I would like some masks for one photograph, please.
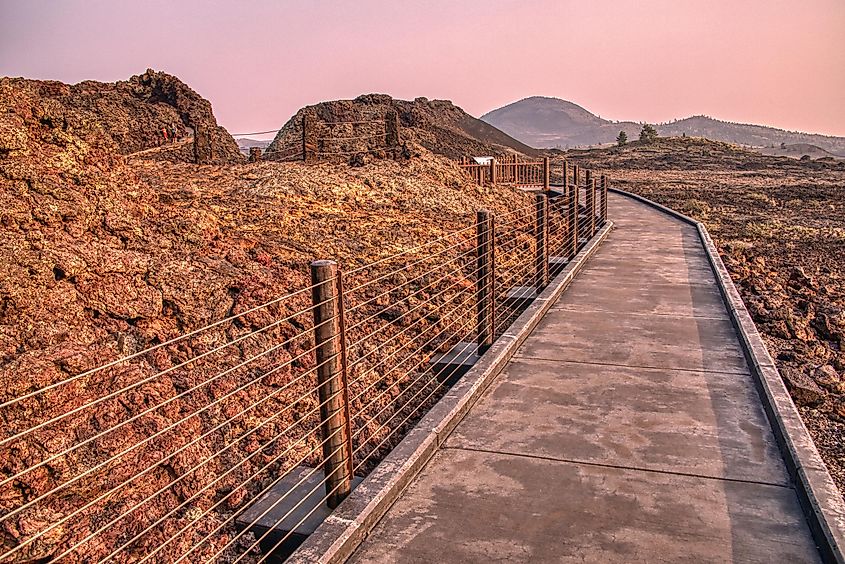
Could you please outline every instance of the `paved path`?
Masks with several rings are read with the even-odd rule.
[[[626,562],[816,562],[819,558],[778,451],[715,280],[694,228],[624,197],[612,196],[610,217],[618,226],[453,434],[352,557],[351,562],[551,562],[555,561]]]

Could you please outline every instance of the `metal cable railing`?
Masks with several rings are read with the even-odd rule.
[[[352,476],[366,474],[460,376],[462,368],[450,359],[481,354],[606,221],[606,177],[581,184],[577,174],[564,188],[537,193],[535,201],[499,214],[481,212],[467,227],[344,272],[332,263],[313,263],[310,285],[211,324],[15,396],[3,399],[5,427],[0,436],[0,522],[0,562],[39,560],[147,562],[261,562],[291,540],[299,523],[338,504],[349,492]],[[253,505],[272,490],[272,503]]]

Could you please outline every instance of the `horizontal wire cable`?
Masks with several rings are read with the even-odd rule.
[[[342,125],[351,125],[376,124],[383,124],[385,120],[376,119],[371,120],[361,121],[342,121],[332,122],[322,121],[318,123],[325,125],[333,126]]]
[[[82,507],[41,531],[21,545],[16,546],[14,550],[0,555],[0,559],[8,556],[34,541],[56,527],[61,525],[91,506],[115,493],[123,487],[151,471],[169,459],[242,416],[247,412],[270,399],[297,381],[316,370],[320,365],[312,368],[239,413],[231,417],[199,437],[158,461],[141,472],[136,474]],[[315,392],[316,388],[310,390],[259,425],[249,430],[220,450],[212,454],[202,462],[186,471],[183,475],[173,480],[120,515],[101,527],[55,558],[57,560],[76,549],[159,495],[166,491],[240,442],[263,427],[268,423],[294,407],[298,403]],[[293,423],[288,428],[268,441],[265,446],[297,425],[307,416],[313,413],[341,392],[337,392]],[[230,471],[237,467],[260,451],[263,446],[229,470]],[[212,485],[211,484],[196,493],[194,497]],[[187,500],[177,507],[174,511],[190,501]]]
[[[307,482],[309,478],[318,472],[321,468],[314,468],[303,477],[278,499],[256,517],[222,547],[205,561],[211,562],[230,547],[238,539],[253,528],[255,524],[270,512],[292,492],[297,488]],[[342,468],[338,467],[312,487],[292,508],[249,547],[235,560],[231,564],[238,562],[246,555],[252,552],[257,545],[268,534],[288,515],[297,509],[311,494],[324,485],[327,480]],[[209,534],[187,552],[172,563],[177,564],[186,559],[189,555],[210,538],[211,534]],[[318,503],[318,507],[342,484],[338,484]],[[337,453],[344,446],[342,445],[332,451],[331,455]],[[283,478],[279,478],[270,485],[273,486]],[[212,532],[216,533],[225,522]],[[291,529],[293,530],[302,523],[298,523]]]
[[[272,530],[295,510],[328,479],[326,478],[315,486],[290,510],[283,516],[275,521],[272,527],[269,527],[267,531],[242,553],[232,564],[234,564],[240,561],[256,547]],[[318,501],[314,508],[310,511],[297,523],[290,528],[291,530],[282,538],[268,551],[259,559],[259,563],[268,557],[289,537],[293,530],[300,525],[317,509],[323,505],[321,504],[329,498],[339,486],[339,484],[325,495],[322,499]],[[388,438],[406,422],[409,418],[415,414],[416,410],[408,415],[399,425],[395,427],[393,431],[375,447],[378,448]],[[433,391],[421,402],[421,406],[443,385],[439,382]],[[221,554],[227,547],[223,547],[208,560],[209,562]],[[353,474],[363,464],[363,462],[353,469]],[[411,400],[408,400],[403,406],[407,405]],[[439,376],[442,371],[441,371],[435,376]],[[420,393],[419,390],[414,397]],[[269,509],[264,513],[269,512]],[[247,530],[252,527],[247,527]],[[421,391],[425,389],[426,388],[422,388]],[[276,503],[272,506],[275,507]],[[435,379],[430,380],[434,381]]]
[[[429,345],[438,337],[451,328],[455,324],[454,320],[442,328],[424,343],[413,350],[399,362],[392,367],[386,370],[381,376],[364,387],[359,393],[349,400],[350,404],[354,403],[371,389],[386,379],[388,375],[392,373],[415,355],[422,353],[424,348]],[[382,359],[377,365],[369,369],[354,380],[351,384],[361,382],[369,374],[375,373],[375,369],[383,365],[386,359]],[[371,403],[379,399],[390,389],[401,380],[399,380],[373,398],[369,399]],[[423,359],[406,372],[414,370],[429,358],[431,354],[425,354]],[[407,343],[390,354],[389,358],[393,356],[399,351],[407,347]],[[459,307],[466,304],[468,300],[464,300],[451,311],[456,311]],[[352,416],[356,416],[364,411],[365,407],[362,407]],[[417,337],[425,337],[426,333],[422,333]],[[356,432],[353,437],[358,436]]]
[[[480,266],[469,272],[465,272],[459,267],[449,271],[434,282],[428,284],[396,302],[385,307],[347,328],[348,333],[367,322],[379,316],[386,311],[416,295],[429,289],[445,279],[455,276],[460,276],[460,280],[457,280],[444,290],[428,298],[390,321],[386,326],[393,324],[400,319],[424,305],[431,303],[433,299],[440,295],[445,291],[463,283],[470,277],[478,272]],[[478,258],[474,251],[469,251],[448,262],[450,263],[460,259],[469,259],[469,263]],[[380,327],[347,347],[350,348],[356,346],[377,332],[381,331]],[[374,298],[367,301],[371,301],[388,293],[385,292]],[[431,271],[430,271],[423,276],[427,276]],[[490,253],[493,251],[488,251],[485,255]],[[471,263],[465,266],[471,267]]]
[[[321,155],[354,155],[362,153],[368,153],[372,151],[378,151],[388,149],[385,147],[376,147],[372,148],[369,148],[351,151],[321,151],[316,151],[316,154]]]
[[[445,279],[461,275],[459,268],[448,272],[432,283],[401,299],[397,302],[382,309],[359,321],[347,329],[347,332],[351,331],[376,318],[383,314],[387,310],[430,288]],[[446,289],[432,296],[421,302],[399,316],[348,346],[349,349],[357,346],[365,340],[370,338],[376,333],[380,332],[384,327],[389,326],[413,312],[426,305],[430,304],[434,299],[445,291],[452,288],[457,285],[462,284],[469,275],[464,276],[460,276],[461,279],[454,282]],[[474,256],[474,254],[467,257],[471,260]]]
[[[233,137],[242,137],[254,135],[261,135],[268,134],[277,133],[281,130],[277,128],[272,130],[258,132],[242,133],[231,133],[230,135]]]
[[[249,338],[274,328],[299,316],[306,314],[315,307],[332,300],[330,298],[321,303],[300,311],[232,340],[166,369],[127,385],[122,388],[62,414],[47,420],[7,438],[0,440],[0,446],[7,444],[83,410],[92,407],[162,376],[186,366],[239,343]],[[293,339],[307,333],[306,330],[296,335]],[[0,486],[4,485],[6,481],[0,481]]]
[[[27,473],[75,450],[95,440],[168,404],[174,400],[198,389],[225,375],[246,365],[253,361],[279,349],[293,340],[302,337],[302,332],[296,336],[248,359],[187,390],[155,406],[148,408],[141,412],[111,428],[86,439],[63,452],[53,456],[11,477],[5,479],[0,485],[4,485],[22,475]],[[58,486],[0,517],[0,522],[5,520],[41,500],[89,475],[109,463],[132,451],[153,439],[173,429],[180,424],[216,405],[221,400],[218,399],[163,429],[147,437],[108,459],[87,470],[68,481]],[[287,362],[292,362],[315,350],[320,346],[315,346]],[[246,386],[251,385],[265,377],[262,375],[247,382]],[[328,323],[334,319],[328,319],[320,324]]]
[[[464,258],[470,258],[472,254],[471,250],[470,252],[463,253],[452,259],[450,262],[455,262]],[[464,275],[464,273],[459,270],[456,270],[444,277],[446,277],[456,275],[463,276],[464,280],[470,276],[468,275]],[[228,370],[232,371],[235,370],[244,366],[247,363],[243,363],[242,364],[235,366]],[[269,354],[272,350],[276,350],[271,348],[266,351],[260,355],[258,356],[262,356],[265,354]],[[454,323],[448,326],[440,331],[437,335],[438,335],[443,332],[449,327],[451,327]],[[452,284],[449,288],[453,287],[464,281],[462,280],[460,281]],[[436,267],[435,269],[431,269],[428,273],[424,274],[417,278],[424,276],[425,276],[429,273],[435,270],[439,270]],[[290,339],[292,340],[297,338],[301,338],[304,334],[300,334]],[[212,455],[209,459],[210,460],[222,453],[216,453]],[[371,265],[364,265],[364,266],[357,269],[355,270],[361,270]],[[198,411],[193,414],[192,414],[188,417],[192,417],[202,412]],[[405,362],[412,357],[408,357],[399,364],[399,366]],[[235,418],[244,415],[244,412],[241,412],[241,413],[235,416]],[[140,355],[148,351],[139,351],[141,352],[135,354]],[[466,299],[459,305],[464,305],[468,300]],[[399,256],[402,254],[404,254],[408,252],[406,251],[403,253],[399,253],[394,256]],[[527,206],[523,209],[528,209],[534,206]],[[192,469],[188,471],[188,474],[192,472],[196,469]],[[220,320],[222,321],[216,323],[219,324],[224,322],[227,320]],[[473,228],[475,227],[474,225],[468,228],[466,229],[468,230]],[[244,315],[249,312],[245,312],[241,314],[238,315],[240,316]],[[156,406],[156,408],[161,407],[165,404],[161,404],[161,405]],[[519,210],[512,210],[514,211],[508,213],[514,213]],[[105,432],[110,432],[114,430],[115,429],[111,429]],[[134,511],[138,507],[134,507],[131,511]],[[304,312],[300,312],[300,314],[307,312],[307,310],[302,311]],[[424,289],[426,289],[432,285],[430,284],[430,285],[425,287]],[[260,377],[262,378],[268,374],[264,374]],[[392,257],[385,257],[385,259],[394,258]],[[232,319],[233,319],[239,316],[233,316]],[[456,308],[452,311],[457,311],[457,306]],[[164,343],[162,343],[162,344],[158,346],[164,346]],[[203,385],[206,383],[202,383],[198,387]],[[31,471],[31,469],[30,469],[29,469],[24,472]],[[417,294],[419,291],[414,294],[412,294],[412,296]],[[446,302],[449,303],[453,300],[450,300]],[[430,301],[428,302],[423,302],[424,304],[426,303],[430,303]],[[183,336],[181,338],[185,338],[187,335]],[[230,346],[231,346],[231,343],[226,344]],[[246,362],[249,362],[254,359],[250,359],[250,360]],[[453,296],[453,299],[458,296],[456,295],[457,296]],[[191,361],[197,360],[195,359],[191,359]],[[306,290],[307,289],[304,289],[299,292]],[[169,457],[174,455],[167,455]],[[167,487],[172,487],[172,484],[169,486]],[[100,367],[100,369],[104,368],[105,367]],[[198,333],[201,330],[197,330]],[[111,524],[107,525],[111,527]],[[474,274],[473,272],[469,275]],[[251,335],[247,335],[246,337],[250,336]],[[63,487],[67,485],[66,483]],[[235,444],[237,443],[233,443],[231,444]],[[157,495],[159,494],[155,494],[153,495]],[[424,335],[424,332],[423,334],[420,335]],[[439,269],[442,270],[442,268]],[[464,244],[466,243],[461,243]],[[381,296],[376,296],[379,297]],[[261,306],[256,306],[259,307]],[[152,350],[154,349],[149,349]],[[34,392],[37,393],[39,392]],[[360,398],[360,393],[359,396]],[[233,445],[228,445],[231,446]]]
[[[456,319],[451,322],[432,337],[425,343],[407,357],[401,362],[386,372],[377,380],[372,383],[349,402],[351,403],[364,395],[374,385],[382,381],[392,372],[402,365],[406,360],[432,342],[444,332],[450,329],[460,319]],[[370,403],[374,403],[378,399],[384,395],[387,391],[397,384],[402,380],[398,380],[374,398],[371,399]],[[417,369],[422,363],[428,360],[424,358],[405,372],[409,373]],[[373,418],[363,426],[359,427],[358,431],[353,434],[353,439],[360,434]],[[366,408],[363,407],[349,416],[355,417],[363,413]],[[461,304],[453,309],[453,313],[461,306],[466,304],[468,300],[464,300]],[[387,403],[376,416],[389,406]],[[480,323],[476,319],[476,324],[473,329],[477,328]],[[363,375],[356,381],[363,379]],[[466,322],[459,327],[463,328]],[[420,373],[425,375],[425,372]],[[412,384],[416,382],[415,380]]]
[[[285,449],[285,451],[266,464],[248,479],[235,488],[228,494],[182,528],[161,544],[152,552],[144,556],[137,564],[145,563],[191,527],[199,523],[201,519],[207,515],[239,489],[270,467],[304,439],[320,428],[316,427],[295,441]],[[322,440],[310,451],[299,460],[292,464],[291,469],[305,461],[343,429],[340,427]],[[187,554],[194,550],[239,514],[246,508],[235,512],[199,542],[195,544]],[[101,562],[105,562],[113,558],[122,550],[148,532],[149,528],[116,549]],[[287,474],[283,474],[269,485],[255,495],[253,499],[258,499],[273,487],[277,482],[282,480]],[[180,562],[184,555],[175,561]],[[340,447],[331,453],[336,453]]]
[[[289,156],[297,155],[301,156],[302,152],[302,147],[290,147],[290,148],[266,150],[262,150],[262,156],[278,154],[282,154],[283,153]]]
[[[405,286],[417,281],[430,275],[444,266],[459,260],[472,251],[466,251],[455,256],[447,262],[434,267],[423,273],[419,274],[403,283],[392,287],[370,298],[363,302],[356,304],[347,310],[347,314],[355,311]],[[431,258],[425,258],[405,266],[400,270],[393,271],[386,275],[380,278],[384,279],[395,275],[403,270],[407,270],[411,267],[425,262],[429,262]],[[468,243],[464,241],[453,246],[452,248],[456,248]],[[346,291],[346,295],[353,292]]]
[[[329,141],[334,142],[369,139],[385,137],[387,136],[387,132],[383,133],[373,134],[360,136],[338,137],[322,137],[315,139],[318,141]]]
[[[375,365],[371,367],[352,382],[354,383],[362,380],[364,376],[373,372],[380,366],[384,365],[385,361],[394,356],[399,351],[405,348],[413,339],[392,352],[386,357],[382,359]],[[372,352],[380,350],[383,345],[391,340],[400,336],[407,330],[419,323],[423,319],[419,319],[407,327],[401,332],[393,336],[389,340],[382,343]],[[367,357],[370,353],[356,359],[349,366],[349,368],[356,366]],[[450,303],[460,294],[455,294],[453,297],[448,299],[443,305]],[[431,342],[431,340],[419,347],[420,350]],[[365,392],[362,392],[351,401],[357,399]],[[426,335],[424,333],[420,333],[417,337]],[[482,289],[486,289],[489,284],[486,284]],[[441,330],[437,335],[441,334],[443,330]],[[472,293],[474,296],[475,288]],[[460,304],[463,305],[465,301]]]
[[[314,413],[343,392],[337,391],[292,423],[284,430],[269,438],[265,443],[236,464],[230,467],[222,474],[167,513],[119,547],[107,558],[111,558],[119,551],[140,538],[177,511],[206,491],[259,453],[270,444],[280,439],[291,430],[302,423],[305,417]],[[286,455],[297,444],[321,428],[317,425],[295,441],[263,467],[246,480],[231,488],[231,492],[208,509],[202,516],[206,515],[235,492],[246,484],[259,474]],[[259,428],[278,416],[277,414],[265,421]],[[171,482],[159,492],[164,491],[176,482]],[[319,443],[321,445],[332,437],[334,433]],[[185,473],[185,477],[198,468],[196,467]],[[181,530],[187,530],[187,526]],[[314,392],[311,390],[308,395]],[[310,456],[313,452],[304,457]],[[259,493],[255,498],[260,497]]]
[[[406,421],[416,413],[416,410],[415,410],[409,414],[400,424],[395,427],[393,431],[379,443],[380,444],[375,447],[377,448],[382,444],[391,436],[405,424]],[[248,548],[235,562],[241,560],[244,556],[250,552],[252,548],[258,544],[259,541],[263,539],[265,535],[261,535],[263,536],[255,542],[252,547]],[[421,393],[426,388],[422,388],[421,390],[416,393],[413,397],[403,404],[402,408],[403,408],[409,404],[413,399],[415,397]],[[443,386],[439,382],[436,388],[429,393],[429,394],[424,401],[425,401],[435,393],[436,393],[438,388]],[[222,553],[228,546],[228,545],[220,549],[215,555],[211,557],[211,561],[212,560],[218,555]],[[309,494],[314,492],[318,488],[322,486],[323,482],[325,482],[325,480],[323,480],[314,487]],[[299,507],[305,500],[308,496],[307,495],[301,500],[300,500],[293,509],[295,509]],[[316,470],[314,470],[307,476],[301,480],[300,479],[300,483],[304,482],[305,480],[316,472]],[[278,519],[277,523],[280,522],[290,514],[290,510],[288,513],[279,520]],[[309,516],[315,509],[316,511],[316,507],[309,512],[309,514],[304,517],[303,520]],[[266,554],[265,555],[262,559],[267,557],[271,552],[272,554],[272,550]],[[324,500],[328,498],[328,495],[331,495],[332,492],[328,492],[330,493],[324,498]],[[467,344],[464,348],[471,346],[471,345]],[[356,468],[360,467],[363,462],[362,460],[362,463],[357,466]],[[263,515],[257,518],[255,522],[263,516]],[[180,560],[184,559],[184,557],[188,555],[187,554],[181,558],[180,559]],[[295,529],[296,525],[293,526],[295,527],[291,527],[292,530]],[[278,542],[280,543],[283,542],[284,538]],[[270,511],[268,510],[273,508],[271,507],[264,513],[268,512]],[[318,506],[322,504],[321,500],[318,505]],[[439,374],[442,373],[442,370],[437,373]],[[392,416],[388,421],[392,420],[393,418]],[[244,530],[247,530],[251,527],[248,527]],[[423,401],[421,405],[425,405]],[[360,450],[360,446],[356,451]],[[196,547],[194,547],[193,551]],[[398,411],[401,412],[401,410]]]
[[[79,374],[64,380],[7,401],[0,403],[0,409],[63,385],[105,369],[149,353],[221,325],[270,306],[313,289],[318,284],[314,284],[259,305],[238,314],[230,316],[208,325],[171,339],[148,348],[115,360],[95,368],[87,370]],[[326,282],[335,279],[330,277]],[[1,446],[5,441],[0,441]]]
[[[292,492],[315,473],[322,469],[318,466],[295,484],[266,510],[236,535],[221,549],[224,550],[234,541],[247,532],[268,512],[287,497]],[[187,552],[174,561],[173,564],[183,561],[186,557],[204,543],[212,536],[220,530],[230,521],[243,511],[239,510],[226,519],[199,541]],[[291,470],[306,460],[339,432],[344,428],[339,427],[323,440],[307,454],[291,465]],[[253,498],[258,499],[273,488],[276,484],[286,477],[289,473],[289,471],[274,480]],[[167,544],[185,531],[192,525],[200,520],[196,519],[191,523],[184,527],[168,540]],[[147,556],[136,564],[141,564],[156,554],[165,545],[163,545]],[[335,454],[346,445],[342,444],[329,453],[328,459]],[[209,511],[207,510],[202,516],[206,515]]]
[[[348,276],[367,269],[371,268],[376,265],[381,263],[410,253],[419,251],[429,246],[458,235],[469,230],[474,230],[476,227],[473,221],[473,224],[459,230],[409,249],[375,261],[371,263],[361,266],[346,272],[343,275]],[[505,216],[532,208],[534,204],[527,206],[504,213],[502,216]],[[365,285],[365,284],[346,291],[354,291]]]
[[[477,250],[473,249],[459,254],[448,261],[437,266],[397,286],[393,287],[346,310],[347,314],[371,303],[376,300],[420,279],[430,275],[433,272],[440,270],[447,265],[466,258],[477,258],[475,252]],[[419,289],[405,297],[401,298],[402,302],[431,287],[448,276],[452,275],[457,271],[450,271],[450,274],[445,275],[433,283]],[[347,331],[351,331],[367,321],[379,315],[396,304],[392,304],[385,307],[369,317],[356,323],[354,326],[348,328]],[[414,264],[425,262],[431,259],[422,259]],[[395,271],[385,277],[396,275]],[[454,246],[456,247],[465,244],[469,241]],[[346,291],[347,295],[352,292]]]

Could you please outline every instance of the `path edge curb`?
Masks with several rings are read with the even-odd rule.
[[[285,562],[289,564],[336,563],[344,562],[352,554],[416,476],[436,453],[441,445],[500,372],[547,312],[558,299],[608,236],[614,225],[609,219],[590,241],[550,283],[505,332],[482,356],[480,360],[442,397],[374,470],[352,492]]]
[[[728,309],[732,323],[737,331],[759,395],[801,505],[815,541],[825,562],[845,564],[845,502],[821,457],[786,387],[774,361],[765,345],[704,224],[674,210],[641,196],[616,188],[609,188],[610,192],[636,200],[676,218],[696,228]]]

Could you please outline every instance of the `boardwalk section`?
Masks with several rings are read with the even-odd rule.
[[[628,198],[613,196],[611,202],[616,229],[451,436],[351,558],[351,562],[388,562],[575,561],[816,562],[820,559],[757,394],[741,348],[695,228]]]

